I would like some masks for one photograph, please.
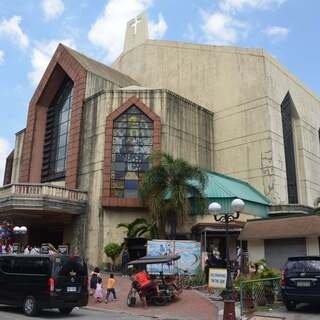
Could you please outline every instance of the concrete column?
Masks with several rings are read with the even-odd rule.
[[[249,240],[248,243],[248,247],[249,261],[254,262],[259,261],[257,260],[265,259],[265,255],[264,240]]]
[[[319,238],[317,237],[309,237],[311,238],[306,238],[306,247],[307,255],[310,256],[318,256],[319,254]]]

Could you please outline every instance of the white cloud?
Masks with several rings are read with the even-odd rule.
[[[250,24],[245,21],[238,20],[237,17],[241,11],[252,9],[266,10],[281,6],[286,0],[218,0],[218,10],[211,13],[204,12],[202,15],[203,20],[202,25],[202,30],[204,31],[204,35],[207,41],[219,45],[235,44],[242,38],[246,38],[250,28]],[[284,30],[278,30],[278,34],[277,37],[284,36]],[[273,36],[276,37],[275,33]]]
[[[162,38],[165,33],[167,29],[167,24],[162,14],[160,13],[158,16],[158,22],[154,22],[150,21],[149,24],[149,34],[151,39],[157,39]]]
[[[224,11],[229,11],[231,12],[240,11],[246,8],[246,7],[250,7],[256,9],[268,9],[277,6],[277,7],[283,4],[286,0],[222,0],[220,3],[220,9]]]
[[[6,159],[9,154],[12,150],[12,146],[10,145],[9,141],[4,138],[0,137],[0,187],[3,183],[4,173],[5,169]]]
[[[204,14],[203,17],[204,22],[202,26],[203,31],[205,32],[205,36],[208,42],[218,45],[224,45],[233,44],[237,42],[241,37],[245,37],[248,29],[248,24],[244,22],[238,20],[231,16],[218,11],[217,11],[210,15]]]
[[[5,55],[3,51],[1,49],[0,52],[0,66],[4,61],[4,59]]]
[[[33,69],[32,71],[28,73],[28,77],[34,86],[37,86],[43,75],[56,49],[59,43],[62,43],[70,47],[74,48],[76,47],[73,39],[65,39],[63,40],[58,40],[44,41],[39,43],[33,48],[31,58],[31,62]]]
[[[272,26],[265,29],[264,32],[272,41],[278,41],[283,39],[286,38],[289,32],[289,29],[284,27],[276,26]]]
[[[122,52],[127,22],[149,8],[153,4],[153,0],[110,0],[106,5],[103,14],[99,16],[92,26],[88,34],[89,41],[95,45],[106,50],[106,57],[108,61],[112,61]],[[158,22],[150,22],[151,35],[154,37],[162,37],[167,28],[167,24],[160,13]]]
[[[20,26],[20,23],[22,19],[20,16],[13,16],[13,17],[7,20],[8,19],[3,19],[0,23],[0,36],[8,37],[10,39],[14,42],[18,44],[21,48],[25,48],[29,46],[29,41],[28,37],[22,30]]]
[[[47,20],[53,19],[57,17],[63,13],[64,9],[64,4],[62,0],[42,0],[42,4],[41,5],[46,18]]]

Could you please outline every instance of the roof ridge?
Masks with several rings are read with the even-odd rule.
[[[91,57],[90,57],[83,53],[69,47],[61,43],[58,45],[60,45],[75,59],[88,71],[102,78],[112,81],[110,78],[113,73],[113,78],[118,77],[125,78],[125,79],[127,83],[125,86],[134,85],[140,85],[138,82],[126,74],[119,71],[106,64],[99,61]],[[106,72],[110,72],[110,73],[109,77],[106,75],[102,75],[103,69],[106,74]],[[98,70],[94,70],[94,65],[98,66]]]

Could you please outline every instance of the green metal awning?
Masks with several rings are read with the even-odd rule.
[[[204,191],[205,195],[208,200],[208,203],[214,202],[218,202],[222,208],[222,212],[231,213],[231,203],[234,199],[239,198],[245,202],[245,206],[243,212],[244,214],[248,214],[260,217],[268,217],[268,210],[270,205],[270,201],[262,194],[254,188],[248,183],[241,180],[237,179],[227,176],[215,172],[205,171],[207,178],[207,183],[206,187]]]

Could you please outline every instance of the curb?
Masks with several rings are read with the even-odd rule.
[[[144,315],[140,315],[128,312],[115,310],[106,309],[98,308],[90,306],[83,307],[83,309],[85,309],[98,312],[111,312],[117,314],[128,315],[137,317],[141,317],[154,319],[167,320],[187,320],[189,319],[183,318],[166,318],[155,316],[149,315],[151,316]]]

